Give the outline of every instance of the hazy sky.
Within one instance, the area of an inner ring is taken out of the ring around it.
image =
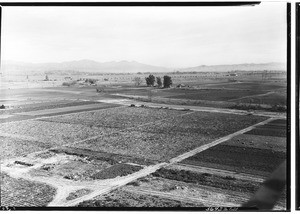
[[[2,17],[2,59],[29,62],[58,62],[85,59],[95,60],[100,62],[125,60],[142,62],[148,64],[172,67],[184,67],[202,65],[249,63],[280,62],[286,62],[286,3],[275,3],[265,2],[260,5],[254,6],[232,7],[4,7]]]

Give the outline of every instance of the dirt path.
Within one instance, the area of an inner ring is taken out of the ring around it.
[[[202,173],[206,173],[223,176],[225,177],[226,176],[235,177],[233,178],[244,180],[258,182],[260,183],[264,181],[264,178],[262,177],[254,176],[250,174],[235,172],[226,170],[210,168],[206,167],[197,166],[180,163],[178,163],[168,167],[168,168],[182,170],[187,170]]]

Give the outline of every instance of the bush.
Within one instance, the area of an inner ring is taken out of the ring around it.
[[[139,77],[135,77],[133,81],[135,82],[135,86],[140,86],[141,82],[142,84],[142,79]]]
[[[72,82],[64,82],[63,81],[62,86],[68,86],[68,87],[76,84],[78,82],[74,81],[70,81]]]
[[[99,80],[95,79],[86,79],[85,82],[87,83],[94,84]]]

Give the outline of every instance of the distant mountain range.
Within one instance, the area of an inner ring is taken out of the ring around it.
[[[179,71],[185,72],[190,71],[203,72],[207,72],[214,71],[219,72],[238,71],[254,71],[273,70],[278,70],[285,71],[286,69],[286,64],[284,63],[262,63],[258,64],[250,63],[244,63],[246,64],[241,64],[221,65],[215,65],[209,66],[203,65],[194,67],[179,69]]]
[[[1,72],[5,74],[15,75],[16,74],[21,75],[44,74],[71,74],[94,73],[133,73],[142,72],[140,73],[151,72],[155,73],[158,72],[172,72],[176,71],[185,72],[209,72],[214,71],[218,72],[237,71],[235,70],[244,71],[276,70],[286,70],[286,65],[283,63],[275,63],[253,64],[244,64],[222,65],[205,66],[205,65],[195,67],[174,69],[175,68],[169,68],[150,65],[145,64],[134,61],[123,61],[99,62],[91,60],[80,60],[76,61],[70,61],[58,63],[30,63],[11,61],[3,61],[1,65]]]

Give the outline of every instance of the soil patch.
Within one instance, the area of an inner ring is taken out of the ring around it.
[[[75,155],[81,157],[86,157],[91,160],[91,159],[95,159],[108,162],[112,165],[118,163],[126,163],[128,162],[143,165],[150,165],[155,164],[155,162],[144,158],[140,158],[123,155],[116,154],[112,153],[108,153],[100,151],[96,151],[87,149],[83,149],[68,147],[62,147],[64,148],[54,149],[49,150],[56,153],[63,153],[71,155]]]
[[[134,193],[120,190],[116,190],[112,192],[105,195],[96,197],[95,199],[82,202],[77,206],[80,207],[134,207],[193,207],[197,206],[196,204],[188,203],[184,203],[179,201],[161,198],[161,197],[142,194]]]
[[[51,202],[56,192],[55,188],[45,184],[41,183],[34,182],[23,179],[17,179],[13,178],[2,172],[1,173],[1,206],[18,207],[34,207],[36,206],[41,207],[45,206],[50,202]]]
[[[115,178],[119,176],[125,176],[133,173],[138,171],[143,168],[141,167],[136,165],[122,164],[117,164],[103,170],[92,175],[91,176],[92,179],[110,179]]]
[[[225,176],[225,177],[214,175],[207,173],[199,173],[183,170],[179,170],[160,168],[162,169],[160,169],[154,173],[152,175],[156,177],[160,177],[172,180],[182,181],[188,183],[193,183],[198,185],[209,186],[223,189],[228,190],[242,192],[248,192],[253,193],[258,189],[260,184],[255,182],[245,181],[239,180],[229,176]]]

